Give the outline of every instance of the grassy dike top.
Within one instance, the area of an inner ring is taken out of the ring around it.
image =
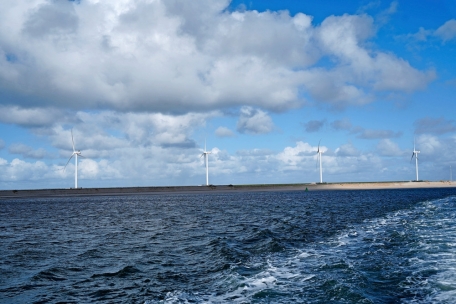
[[[386,189],[436,188],[456,187],[456,182],[444,181],[435,182],[425,181],[416,182],[404,181],[392,181],[390,182],[355,182],[333,183],[313,183],[291,184],[262,184],[240,185],[221,185],[199,186],[179,186],[157,187],[133,187],[99,188],[58,189],[15,190],[0,190],[0,199],[23,198],[56,197],[83,196],[102,196],[159,194],[186,193],[212,193],[260,191],[318,191],[341,190],[363,190]]]

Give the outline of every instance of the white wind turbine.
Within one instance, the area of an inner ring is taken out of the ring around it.
[[[82,157],[80,150],[76,151],[75,148],[73,134],[72,130],[71,129],[72,142],[73,152],[71,156],[65,166],[64,169],[64,171],[66,167],[70,161],[73,156],[75,156],[75,188],[78,188],[78,155]]]
[[[211,152],[207,151],[206,148],[206,142],[205,140],[205,145],[204,150],[200,157],[203,157],[204,155],[206,170],[206,183],[207,187],[209,185],[208,176],[208,154],[211,154]]]
[[[323,151],[321,150],[320,149],[320,144],[321,140],[320,140],[318,145],[317,154],[317,163],[319,160],[320,174],[320,183],[322,183],[322,155]]]
[[[418,174],[418,153],[419,155],[420,151],[416,150],[415,145],[415,139],[414,142],[414,147],[413,152],[411,158],[412,161],[414,156],[415,157],[416,171],[416,181],[420,180],[419,179]]]

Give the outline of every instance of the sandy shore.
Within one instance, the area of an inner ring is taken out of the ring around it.
[[[330,183],[284,184],[246,185],[225,185],[203,186],[148,187],[101,188],[56,189],[24,190],[0,190],[0,199],[46,197],[92,196],[139,195],[177,194],[200,193],[247,192],[254,191],[306,191],[304,190],[313,191],[343,190],[362,190],[385,189],[400,189],[423,188],[446,188],[451,187],[456,188],[456,182],[443,181],[437,182],[421,181],[423,182],[404,182],[364,182],[342,183]]]

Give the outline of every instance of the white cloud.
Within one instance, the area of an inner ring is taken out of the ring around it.
[[[225,127],[220,127],[216,129],[215,134],[219,137],[233,137],[235,135],[234,132],[229,129]]]
[[[191,137],[194,130],[205,125],[207,120],[219,115],[218,112],[202,113],[189,113],[182,115],[168,115],[157,113],[118,113],[109,111],[95,113],[81,112],[77,112],[73,121],[68,122],[72,126],[76,148],[82,151],[86,151],[90,149],[103,152],[105,157],[111,152],[123,148],[141,146],[150,147],[148,146],[193,148],[197,145]],[[65,150],[71,150],[72,148],[70,129],[65,129],[60,125],[49,128],[47,132],[41,128],[38,132],[45,132],[55,147]],[[86,156],[91,157],[96,156],[92,154]]]
[[[398,4],[398,2],[396,1],[392,1],[387,9],[379,13],[376,17],[378,23],[383,24],[387,24],[391,16],[397,12]]]
[[[405,155],[406,151],[401,150],[397,143],[394,142],[389,139],[381,139],[377,145],[377,151],[380,155],[385,156],[398,156]]]
[[[315,96],[332,104],[336,107],[341,107],[351,104],[364,104],[372,100],[375,91],[403,91],[408,92],[425,88],[428,82],[435,78],[435,72],[431,70],[426,72],[422,72],[415,69],[407,62],[391,54],[367,49],[365,45],[368,39],[374,35],[373,19],[366,15],[353,16],[349,15],[333,16],[326,18],[318,29],[318,37],[324,51],[328,55],[334,56],[336,67],[331,71],[327,72],[320,69],[315,80],[309,90]]]
[[[274,125],[271,118],[269,117],[267,113],[261,110],[250,107],[242,107],[239,119],[237,123],[237,128],[238,132],[242,133],[255,134],[263,134],[270,133],[273,129]]]
[[[416,139],[416,149],[421,151],[421,155],[426,154],[430,155],[435,154],[435,155],[439,154],[439,151],[443,151],[442,148],[442,143],[441,143],[439,138],[435,136],[427,134],[419,135]]]
[[[51,169],[42,161],[37,161],[33,163],[29,163],[25,161],[15,158],[9,164],[5,159],[0,159],[0,164],[1,168],[0,173],[0,181],[27,181],[31,180],[38,181],[43,180],[50,177],[57,177],[53,170],[49,170]]]
[[[444,41],[453,40],[456,36],[456,21],[455,19],[451,19],[446,22],[434,32],[435,35],[439,37]]]
[[[375,35],[372,18],[366,15],[327,17],[318,28],[312,25],[312,17],[301,13],[292,16],[287,12],[227,11],[228,1],[147,1],[119,0],[106,2],[86,1],[81,2],[38,0],[32,2],[23,0],[4,0],[0,5],[0,89],[13,98],[1,99],[2,104],[14,105],[20,109],[53,109],[133,111],[172,113],[185,113],[243,106],[250,106],[275,111],[285,111],[302,105],[305,101],[299,91],[305,88],[318,101],[328,102],[334,106],[361,105],[373,100],[376,91],[394,90],[408,92],[423,88],[434,77],[433,72],[423,72],[413,68],[405,61],[391,54],[371,49],[366,41]],[[316,68],[315,64],[323,57],[334,59],[334,67]],[[50,123],[55,116],[41,115],[35,117],[45,117],[37,123]],[[3,117],[4,121],[27,123]]]
[[[407,38],[411,39],[410,38],[414,40],[424,42],[422,41],[427,41],[428,37],[432,35],[433,31],[429,30],[426,30],[422,27],[420,27],[417,33],[413,34],[409,34],[408,33]]]
[[[314,159],[317,152],[318,147],[314,147],[306,143],[301,141],[297,142],[295,147],[286,147],[282,152],[277,155],[277,159],[284,163],[286,169],[298,170],[302,167],[303,163],[314,162]],[[320,148],[323,152],[323,153],[327,151],[327,148],[324,146],[320,146]]]
[[[334,151],[337,156],[356,156],[360,155],[360,151],[351,143],[347,143],[347,144],[342,145]]]
[[[31,147],[28,146],[20,143],[14,143],[9,146],[8,151],[9,153],[14,154],[19,154],[26,158],[42,159],[48,156],[48,153],[42,148],[40,148],[36,150]]]
[[[420,27],[417,33],[411,34],[406,35],[405,38],[411,39],[412,41],[423,42],[427,41],[431,37],[436,37],[440,39],[444,42],[450,41],[456,37],[456,19],[452,19],[447,21],[441,26],[436,30],[428,30]]]
[[[122,186],[197,185],[205,183],[205,165],[197,148],[183,150],[175,148],[162,148],[158,146],[119,147],[115,151],[116,158],[79,158],[79,187]],[[292,183],[317,181],[319,177],[316,156],[317,147],[298,140],[294,146],[288,146],[278,152],[261,149],[242,150],[232,154],[217,147],[207,147],[211,152],[209,159],[210,184],[217,184],[281,183]],[[395,143],[388,140],[381,140],[373,153],[360,152],[352,143],[342,145],[333,153],[325,146],[320,146],[323,152],[322,160],[324,181],[361,181],[390,180],[392,175],[395,180],[405,180],[413,178],[415,172],[409,162],[409,151],[401,151]],[[10,184],[19,189],[19,185],[37,185],[45,181],[46,187],[74,187],[74,161],[70,162],[63,172],[63,167],[67,161],[66,157],[59,160],[57,164],[46,164],[40,161],[32,162],[16,159],[10,162],[0,157],[0,188]],[[454,158],[452,152],[456,146],[456,137],[444,143],[434,137],[423,135],[417,138],[417,149],[421,150],[420,157],[420,167],[425,178],[434,162],[429,161],[436,158],[449,165]]]
[[[70,120],[65,112],[52,108],[32,108],[13,106],[0,106],[0,122],[5,123],[11,124],[15,124],[27,127],[35,127],[48,126],[61,121],[65,119]]]
[[[2,181],[39,181],[41,177],[52,180],[55,185],[72,186],[73,161],[63,173],[62,169],[72,152],[71,127],[76,147],[87,157],[80,159],[80,176],[84,187],[109,181],[111,186],[190,184],[202,184],[204,180],[204,167],[198,150],[203,144],[200,133],[212,119],[240,111],[236,131],[246,134],[266,134],[276,130],[270,113],[291,110],[302,106],[324,104],[337,109],[353,105],[360,106],[391,93],[410,92],[421,89],[434,78],[434,71],[414,69],[407,61],[377,47],[375,43],[376,27],[374,18],[364,14],[327,17],[320,25],[312,25],[312,17],[301,13],[292,16],[287,12],[228,11],[229,0],[182,1],[178,0],[126,0],[98,1],[0,0],[0,122],[24,127],[39,139],[47,142],[58,151],[47,152],[18,143],[10,147],[10,153],[18,153],[23,157],[43,159],[57,154],[58,158],[46,159],[47,163],[15,160],[2,149]],[[299,141],[295,146],[285,148],[280,152],[255,148],[231,154],[219,147],[213,147],[210,159],[211,184],[220,181],[233,183],[259,181],[308,180],[309,171],[314,174],[316,147]],[[348,174],[347,178],[364,176],[371,177],[370,172],[387,168],[384,160],[376,154],[362,153],[352,144],[345,144],[334,150],[324,147],[324,174]],[[354,125],[348,119],[332,122],[331,127],[365,138],[387,139],[401,135],[393,130],[372,130]],[[216,137],[233,136],[235,131],[221,126],[215,132]],[[448,129],[448,124],[443,123],[430,129],[433,134]],[[306,125],[309,131],[322,128],[317,119]],[[384,16],[394,13],[397,5],[394,1]]]

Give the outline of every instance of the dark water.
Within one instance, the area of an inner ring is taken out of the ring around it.
[[[298,303],[456,303],[456,189],[428,189],[424,190],[403,190],[241,193],[229,194],[180,195],[68,198],[0,201],[0,303]]]

